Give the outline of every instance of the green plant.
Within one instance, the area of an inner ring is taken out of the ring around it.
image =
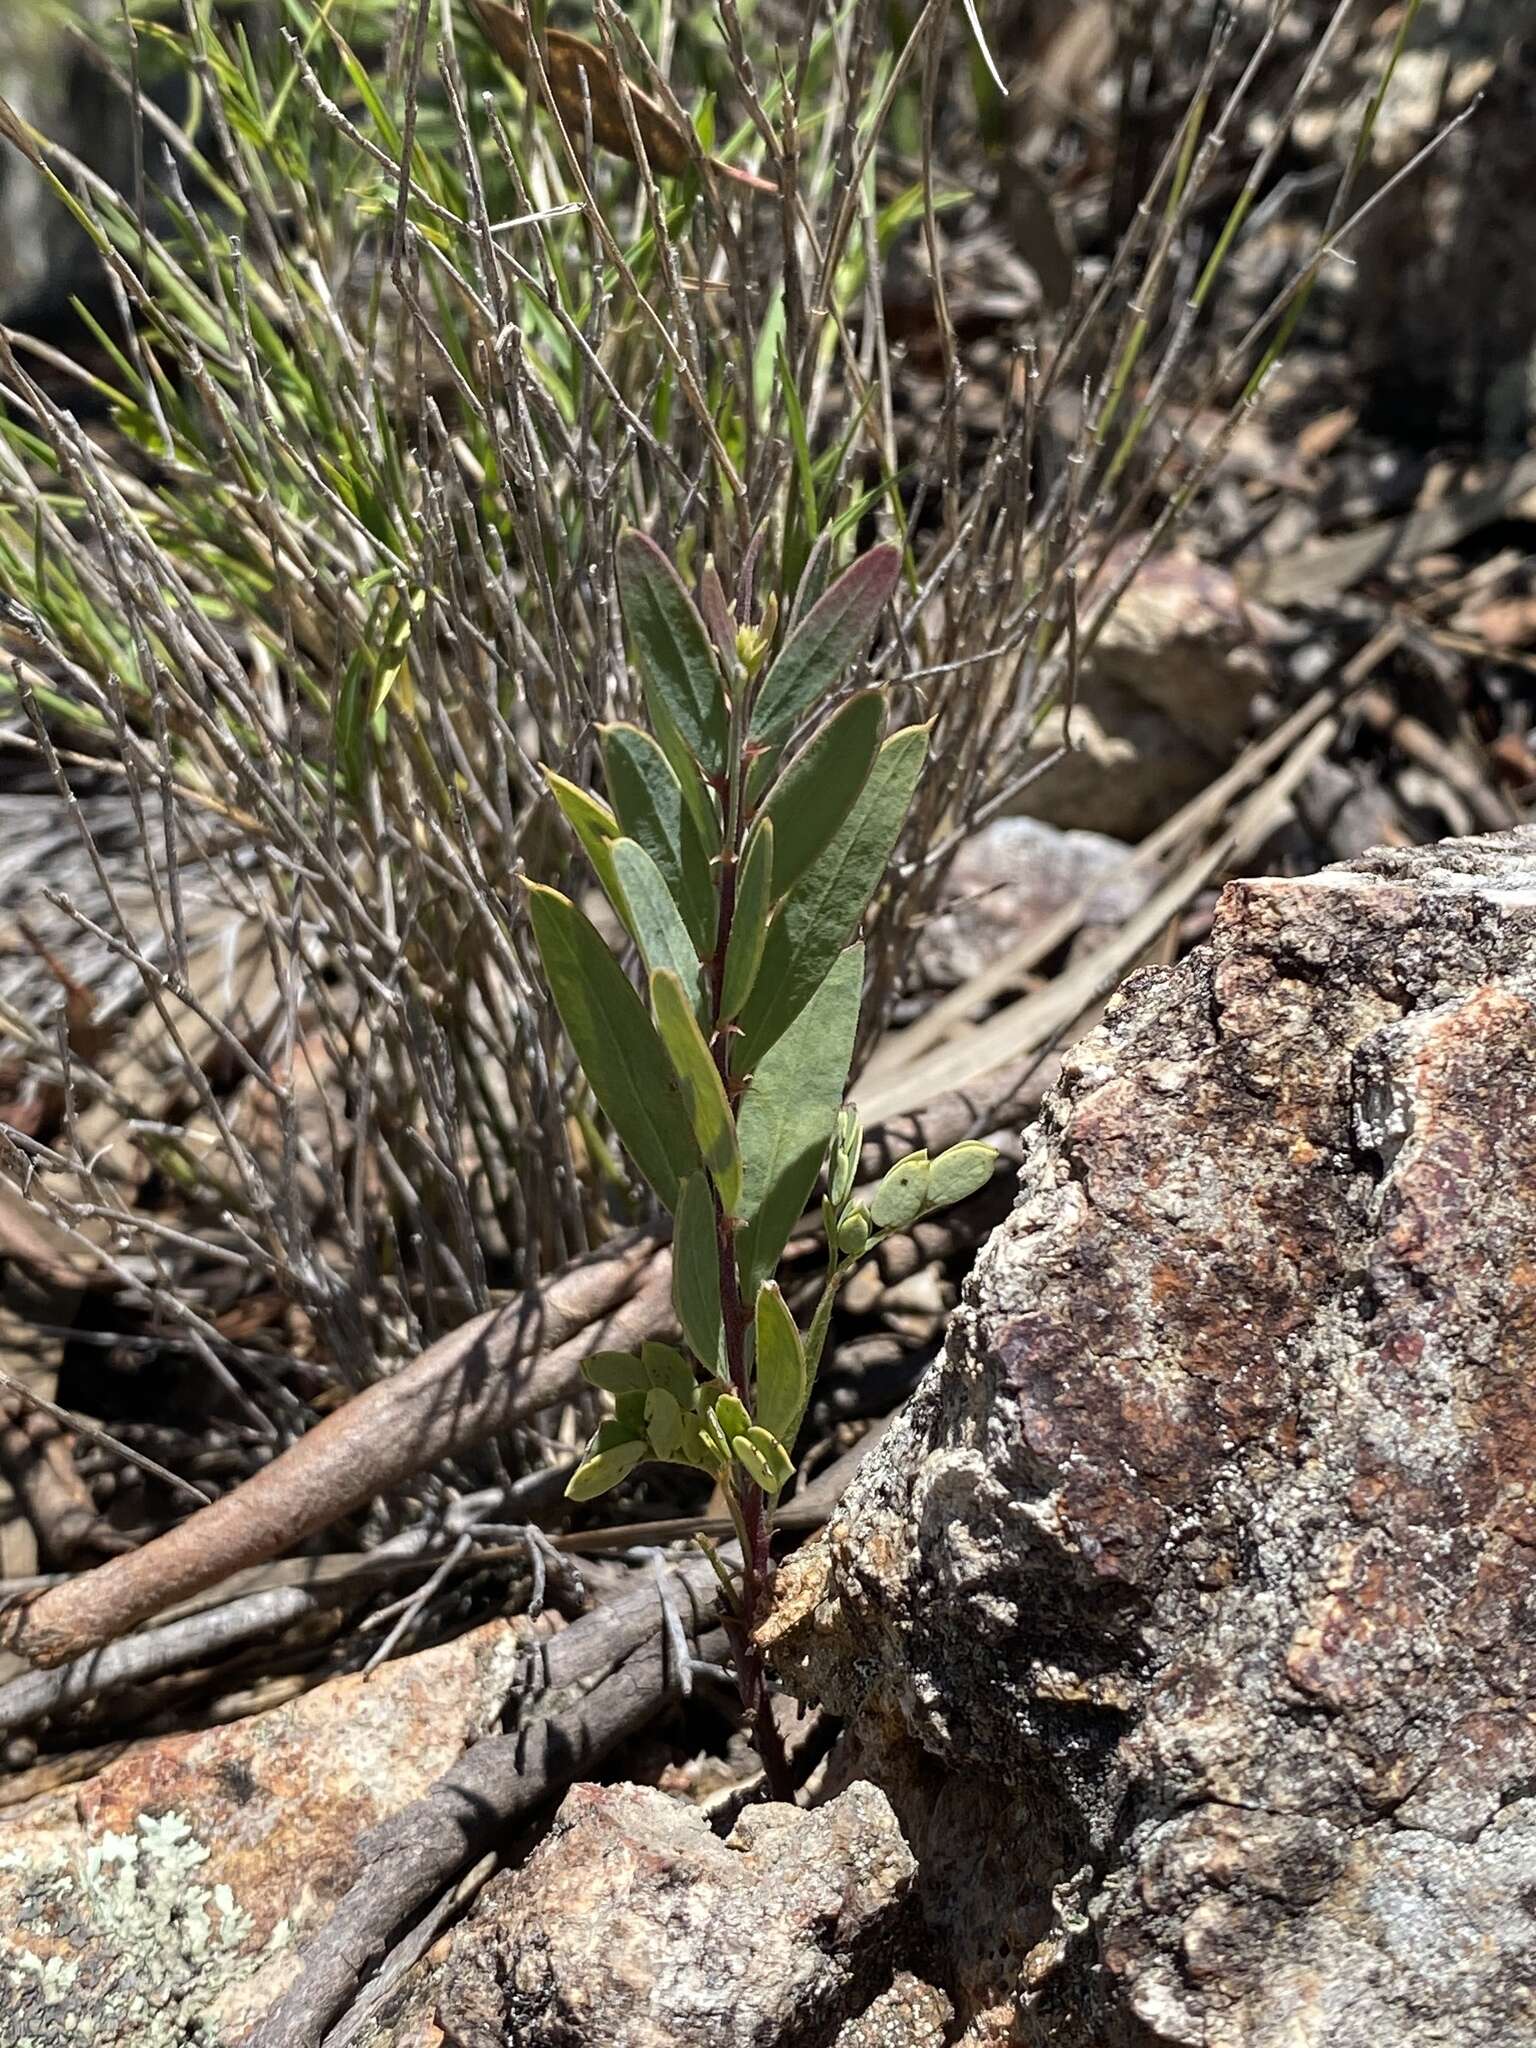
[[[566,1490],[577,1501],[608,1491],[647,1457],[691,1466],[716,1480],[739,1532],[744,1570],[734,1633],[740,1689],[771,1779],[778,1768],[751,1634],[770,1592],[772,1503],[794,1472],[793,1453],[841,1279],[885,1235],[980,1188],[997,1156],[983,1143],[961,1143],[932,1160],[919,1151],[893,1165],[865,1203],[854,1200],[862,1131],[856,1111],[843,1105],[864,984],[860,923],[897,845],[927,754],[928,728],[913,724],[886,737],[883,692],[870,687],[837,697],[847,669],[861,656],[900,574],[900,550],[875,547],[814,599],[814,573],[773,658],[774,601],[758,624],[735,618],[711,564],[703,572],[705,619],[659,547],[632,529],[618,540],[619,590],[650,729],[615,722],[600,733],[608,804],[551,773],[548,784],[639,957],[648,1004],[578,904],[547,885],[528,883],[532,921],[550,990],[594,1096],[638,1169],[673,1218],[673,1303],[686,1349],[650,1341],[638,1353],[598,1352],[585,1375],[614,1401]],[[825,1162],[828,1271],[810,1326],[802,1333],[772,1276]]]

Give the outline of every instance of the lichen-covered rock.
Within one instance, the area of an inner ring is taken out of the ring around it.
[[[1075,1050],[1028,1143],[1018,1206],[981,1257],[943,1359],[863,1467],[830,1530],[785,1569],[770,1647],[789,1681],[853,1717],[854,1766],[887,1789],[919,1861],[919,1890],[973,2041],[1051,2042],[1056,2047],[1451,2048],[1536,2041],[1536,830],[1362,859],[1306,879],[1235,882],[1222,895],[1209,944],[1175,967],[1136,974]]]
[[[453,2048],[777,2048],[830,2048],[843,2022],[864,2010],[887,1983],[914,1863],[883,1795],[859,1783],[813,1813],[775,1804],[749,1809],[722,1843],[700,1813],[648,1786],[578,1786],[568,1793],[545,1840],[521,1869],[495,1880],[452,1946],[435,2017]]]
[[[337,1678],[265,1714],[222,1727],[138,1744],[92,1779],[0,1818],[0,2043],[5,2048],[231,2048],[297,1971],[297,1950],[357,1876],[359,1836],[413,1800],[496,1722],[515,1676],[525,1624],[498,1620],[450,1644],[384,1665],[375,1675]]]

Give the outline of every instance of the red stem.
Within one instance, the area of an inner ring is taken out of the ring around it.
[[[773,1571],[770,1522],[763,1490],[744,1476],[738,1490],[746,1541],[743,1559],[743,1612],[740,1625],[728,1629],[741,1699],[772,1795],[778,1800],[792,1801],[794,1790],[753,1633],[771,1601]],[[728,1372],[733,1389],[750,1414],[752,1389],[747,1364],[747,1309],[742,1297],[734,1240],[734,1224],[714,1194],[722,1323]],[[733,1087],[729,1061],[731,1033],[720,1024],[725,967],[735,910],[739,842],[722,851],[719,906],[715,951],[709,965],[714,1060],[734,1113],[739,1087]]]

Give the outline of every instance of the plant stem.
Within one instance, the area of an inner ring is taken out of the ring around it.
[[[743,1542],[743,1594],[741,1619],[727,1626],[740,1697],[772,1796],[781,1800],[793,1799],[793,1786],[772,1709],[763,1663],[752,1634],[767,1610],[772,1594],[771,1509],[762,1489],[744,1475],[733,1475]],[[733,695],[730,749],[722,849],[719,870],[716,942],[709,969],[713,1056],[734,1115],[740,1092],[730,1074],[730,1035],[721,1018],[724,972],[735,914],[737,871],[745,825],[745,739],[747,690],[741,685]],[[750,1414],[753,1410],[751,1377],[747,1360],[748,1305],[743,1300],[735,1248],[735,1225],[713,1187],[722,1325],[730,1385]]]

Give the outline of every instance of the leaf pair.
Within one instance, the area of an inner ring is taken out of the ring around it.
[[[793,1464],[783,1444],[764,1424],[754,1422],[736,1395],[724,1391],[712,1402],[705,1429],[714,1436],[717,1448],[723,1450],[727,1461],[739,1464],[751,1480],[769,1494],[777,1494],[793,1473]]]
[[[988,1184],[999,1158],[995,1147],[979,1141],[962,1141],[931,1160],[925,1150],[914,1152],[890,1167],[866,1205],[843,1210],[837,1227],[838,1244],[851,1256],[862,1252],[876,1235],[908,1229],[921,1218],[968,1197]]]

